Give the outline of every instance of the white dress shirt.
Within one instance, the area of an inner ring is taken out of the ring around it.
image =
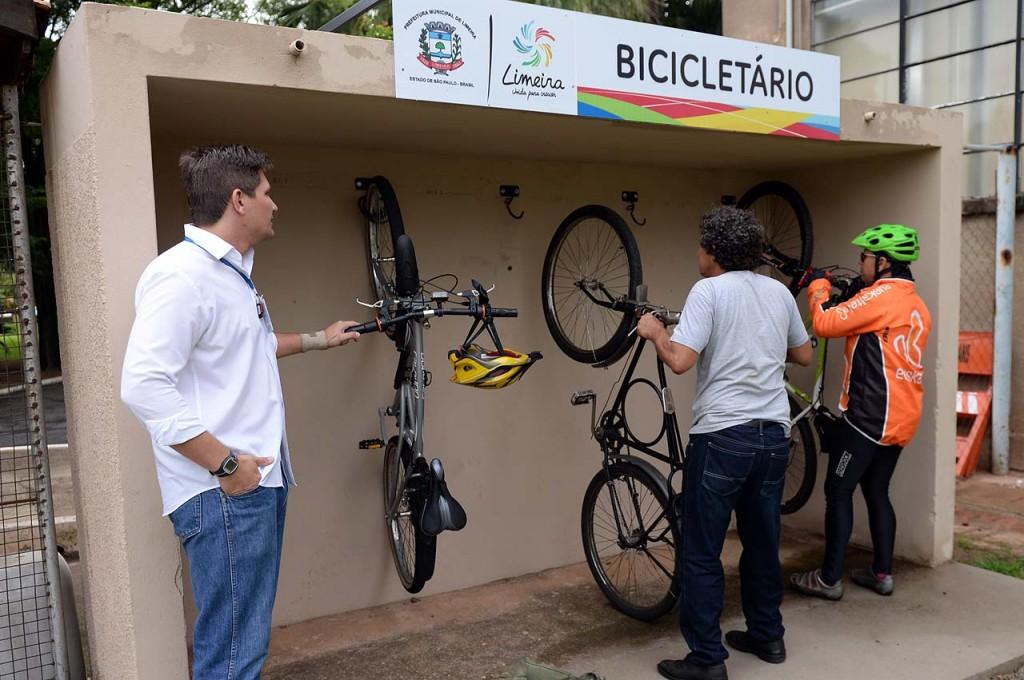
[[[207,470],[170,448],[208,431],[228,447],[243,453],[275,458],[274,463],[263,468],[261,485],[274,487],[293,482],[285,428],[285,415],[277,356],[277,342],[266,306],[249,279],[253,263],[253,250],[242,255],[228,243],[204,229],[185,224],[185,240],[158,256],[143,272],[134,295],[136,315],[124,360],[120,397],[151,433],[165,516],[199,493],[219,487],[218,480]]]

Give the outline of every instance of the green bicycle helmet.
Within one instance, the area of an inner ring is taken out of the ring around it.
[[[906,263],[914,262],[919,258],[920,250],[919,238],[916,230],[899,224],[880,224],[865,231],[851,242],[852,244],[872,252],[884,252],[894,260]]]

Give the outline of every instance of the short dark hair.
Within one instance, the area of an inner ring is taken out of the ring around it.
[[[890,275],[893,277],[913,280],[914,278],[909,263],[895,259],[892,254],[886,251],[879,251],[874,254],[879,257],[884,257],[888,260],[890,268]]]
[[[765,233],[763,227],[751,212],[730,206],[719,206],[704,214],[701,222],[700,245],[725,271],[754,270],[762,264],[761,258],[765,249]]]
[[[234,190],[239,189],[249,196],[253,196],[260,182],[260,171],[267,173],[273,167],[269,157],[263,152],[248,146],[238,144],[198,147],[187,150],[179,157],[179,165],[193,224],[200,226],[212,225],[222,217]]]

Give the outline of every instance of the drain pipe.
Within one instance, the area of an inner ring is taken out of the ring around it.
[[[1014,258],[1018,160],[1016,144],[1000,145],[966,145],[964,149],[966,153],[999,152],[996,179],[996,197],[995,300],[993,335],[992,402],[992,452],[991,473],[998,475],[1008,475],[1010,455],[1010,426],[1013,337]]]
[[[786,36],[786,48],[792,48],[794,44],[793,15],[793,0],[784,0],[785,6]]]
[[[1010,446],[1010,420],[1013,337],[1014,250],[1017,176],[1017,150],[1012,146],[1001,149],[998,160],[997,186],[996,258],[993,376],[992,443],[992,473],[1006,476],[1009,472]]]

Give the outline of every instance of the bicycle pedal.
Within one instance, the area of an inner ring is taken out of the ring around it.
[[[373,439],[361,440],[359,443],[359,449],[364,450],[372,450],[384,448],[385,442],[383,439],[375,438]]]

